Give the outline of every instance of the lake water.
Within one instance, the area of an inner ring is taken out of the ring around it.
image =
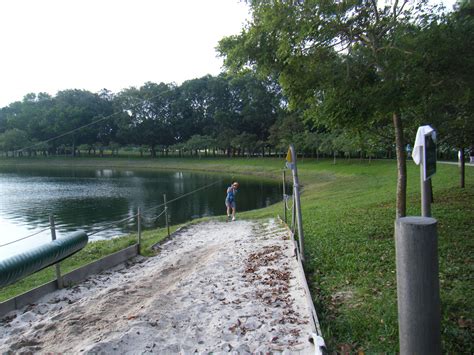
[[[168,201],[204,186],[215,183],[211,186],[169,204],[169,212],[171,224],[177,224],[199,217],[221,215],[225,214],[224,202],[226,188],[231,184],[231,177],[185,172],[100,169],[69,169],[9,168],[1,167],[0,172],[0,245],[22,238],[49,227],[49,214],[54,216],[58,238],[78,229],[84,230],[89,233],[101,230],[106,224],[135,215],[139,206],[143,212],[143,228],[148,229],[165,225],[164,216],[155,218],[164,208],[154,208],[163,203],[163,194],[167,195]],[[281,200],[281,187],[278,183],[238,177],[240,188],[236,198],[238,212],[264,207]],[[10,245],[0,247],[0,259],[7,257],[37,245],[50,241],[50,231],[44,231],[34,236]],[[110,238],[136,231],[136,218],[96,234],[90,240]]]

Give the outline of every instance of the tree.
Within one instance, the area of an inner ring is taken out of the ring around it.
[[[322,137],[321,145],[320,146],[320,150],[324,153],[329,155],[333,155],[333,164],[336,164],[337,153],[338,153],[339,148],[338,144],[340,140],[338,138],[341,132],[339,131],[334,130],[334,131],[324,133]]]
[[[30,144],[28,137],[28,135],[25,131],[15,128],[6,131],[0,135],[0,149],[7,153],[7,157],[9,151],[12,151],[12,156],[14,156],[16,150],[20,150]]]
[[[10,129],[18,129],[26,132],[30,143],[35,142],[39,142],[52,136],[52,129],[53,125],[49,113],[54,104],[51,96],[45,93],[34,94],[33,92],[25,95],[22,101],[17,101],[2,109],[0,113],[0,132]],[[26,148],[26,146],[17,148],[19,149]],[[35,146],[30,148],[37,148]]]
[[[232,138],[232,145],[236,148],[237,148],[239,152],[245,155],[245,152],[247,152],[247,157],[250,157],[255,151],[258,147],[258,138],[256,134],[249,133],[245,132],[244,132]]]
[[[161,83],[159,84],[148,82],[138,89],[133,87],[120,92],[117,98],[117,104],[124,113],[118,119],[118,123],[120,127],[119,137],[137,145],[149,145],[152,157],[156,157],[156,150],[157,146],[169,147],[175,143],[175,136],[173,130],[173,121],[176,117],[176,85]]]
[[[201,157],[201,151],[204,150],[207,156],[207,152],[208,148],[216,146],[215,145],[215,141],[212,137],[208,136],[194,135],[185,143],[185,148],[190,150],[191,152],[195,150],[197,157],[198,155],[200,159]]]
[[[307,117],[332,129],[348,127],[366,129],[383,130],[391,126],[395,134],[398,172],[396,214],[400,217],[406,215],[406,166],[404,125],[413,123],[405,113],[410,110],[405,91],[412,78],[409,70],[413,53],[417,51],[412,40],[419,30],[420,20],[430,22],[436,13],[423,2],[395,1],[394,6],[380,8],[376,0],[334,2],[321,0],[293,1],[272,1],[250,0],[252,19],[240,35],[223,38],[219,44],[220,54],[225,57],[225,65],[232,69],[252,67],[265,74],[277,75],[282,86],[290,100],[290,107],[304,107]]]
[[[250,71],[245,71],[238,75],[228,77],[230,94],[232,99],[231,103],[234,115],[239,117],[238,126],[234,122],[233,126],[241,132],[256,136],[258,141],[266,141],[268,137],[268,130],[275,122],[281,111],[280,106],[281,96],[273,90],[274,83],[268,78],[264,79],[258,78],[255,74]]]
[[[298,142],[296,146],[297,148],[301,148],[304,143],[300,140],[305,131],[305,127],[300,115],[296,111],[291,114],[286,115],[280,117],[270,129],[268,141],[271,145],[275,147],[277,151],[282,153],[286,153],[289,145]]]
[[[424,28],[417,40],[417,45],[423,55],[418,58],[418,66],[422,72],[419,76],[420,83],[417,92],[412,93],[418,97],[418,114],[426,118],[439,131],[440,144],[446,143],[461,152],[461,174],[460,185],[464,188],[464,150],[474,144],[474,78],[472,74],[474,70],[474,54],[472,50],[474,46],[474,13],[472,5],[466,3],[461,5],[458,11],[429,24]]]
[[[75,157],[77,146],[83,144],[92,144],[98,141],[106,145],[111,138],[114,129],[113,120],[98,121],[112,114],[112,102],[102,99],[99,95],[83,90],[65,90],[57,93],[53,100],[53,105],[50,110],[49,115],[53,117],[51,134],[52,133],[56,136],[64,136],[54,140],[54,144],[63,144],[72,146],[71,154]],[[69,132],[72,133],[64,135]]]
[[[175,118],[174,125],[175,135],[178,141],[186,141],[192,136],[196,134],[205,134],[210,135],[213,130],[215,111],[215,101],[218,97],[213,89],[214,82],[221,79],[208,75],[201,78],[185,81],[178,89],[179,92],[177,101],[179,116]]]

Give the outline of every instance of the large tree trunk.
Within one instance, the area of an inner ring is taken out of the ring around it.
[[[395,132],[396,147],[397,165],[398,176],[397,179],[396,211],[396,218],[398,218],[406,216],[406,199],[407,179],[406,156],[404,148],[405,147],[405,143],[402,124],[401,118],[399,113],[393,113],[393,121]]]

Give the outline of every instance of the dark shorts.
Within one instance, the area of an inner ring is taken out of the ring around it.
[[[226,207],[235,208],[236,208],[236,204],[235,201],[233,201],[231,202],[226,199],[225,202]]]

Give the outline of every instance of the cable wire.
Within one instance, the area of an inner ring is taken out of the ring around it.
[[[288,201],[290,197],[290,195],[285,195],[284,200],[285,207],[288,211],[292,210],[294,202],[294,199],[292,199],[292,204],[290,208],[288,202]]]
[[[101,229],[88,234],[88,236],[91,236],[97,234],[106,230],[113,226],[117,226],[116,225],[121,223],[132,219],[138,216],[138,214],[136,214],[134,215],[118,221],[115,221],[105,225],[105,227]]]
[[[177,197],[171,200],[167,201],[166,205],[167,204],[174,202],[180,199],[185,197],[202,190],[214,185],[222,181],[222,179],[220,179],[212,183],[199,188]],[[138,216],[138,214],[133,215],[135,216],[128,217],[119,221],[116,221],[108,224],[103,228],[97,231],[95,231],[89,234],[89,236],[91,236],[99,233],[108,229],[109,229],[110,226],[114,226],[120,223],[134,218]],[[165,202],[161,204],[142,211],[140,212],[142,213],[157,209],[157,208],[165,206]],[[166,212],[165,208],[158,216],[154,217],[155,221],[157,219]]]
[[[13,241],[8,242],[4,244],[0,245],[0,248],[26,239],[34,236],[44,232],[51,229],[50,228],[50,227],[44,229],[27,236],[21,238]]]
[[[158,218],[162,216],[166,211],[166,210],[167,209],[163,210],[160,214],[155,217],[149,218],[150,217],[146,217],[142,215],[141,218],[149,223],[151,222],[154,223],[158,220]]]
[[[170,200],[166,203],[167,204],[174,202],[180,199],[207,188],[223,181],[220,179],[212,183],[187,193]],[[146,212],[165,206],[165,202],[164,204],[163,202],[162,204],[152,207],[146,210],[141,211],[143,212]]]
[[[100,229],[95,231],[88,234],[89,237],[93,235],[97,234],[106,230],[113,226],[132,219],[138,216],[136,213],[135,215],[116,221],[109,223],[105,225]],[[174,202],[180,199],[202,190],[221,182],[222,178],[212,183],[199,188],[177,197],[171,200],[167,201],[166,205],[167,204]],[[34,236],[50,229],[50,227],[44,229],[22,238],[0,245],[0,248],[20,241]],[[153,207],[141,212],[146,212],[165,206],[165,202],[161,204]],[[155,221],[157,219],[166,212],[166,208],[156,217],[154,217]]]

